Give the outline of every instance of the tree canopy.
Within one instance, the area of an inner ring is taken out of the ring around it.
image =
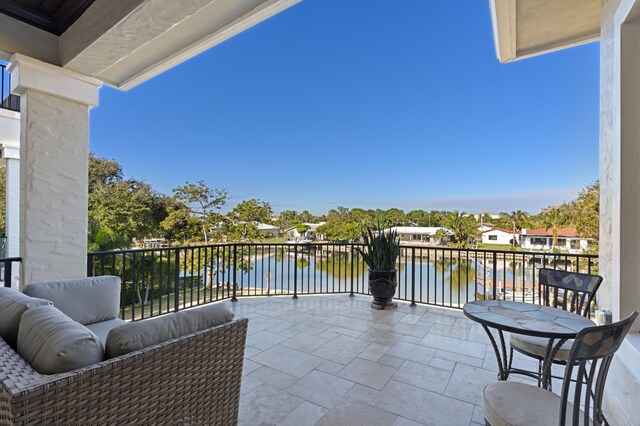
[[[153,190],[151,186],[143,181],[131,178],[124,179],[121,167],[116,161],[96,157],[90,153],[89,160],[89,181],[88,208],[89,222],[96,228],[105,230],[102,234],[108,231],[117,235],[111,240],[120,242],[118,248],[127,247],[133,239],[141,239],[158,235],[160,231],[160,222],[166,217],[168,208],[171,204],[170,198]],[[97,231],[94,235],[90,233],[89,238],[96,237],[101,234]]]
[[[450,229],[439,234],[437,238],[460,247],[479,237],[478,224],[474,216],[459,212],[416,209],[406,212],[399,208],[381,209],[367,209],[338,206],[322,216],[316,216],[308,211],[283,210],[274,220],[271,204],[267,201],[252,199],[241,201],[225,215],[222,210],[229,198],[227,190],[210,187],[203,179],[194,183],[187,182],[174,188],[172,196],[159,193],[143,180],[125,177],[121,166],[116,160],[89,155],[89,244],[91,250],[108,250],[129,247],[134,239],[163,237],[173,244],[208,243],[212,241],[249,241],[263,237],[257,229],[257,223],[273,223],[283,229],[294,227],[301,231],[310,223],[327,222],[316,231],[330,241],[355,241],[360,239],[364,228],[375,226],[386,228],[397,226],[442,226]],[[581,236],[592,239],[596,250],[599,233],[599,181],[582,189],[575,200],[545,210],[533,216],[519,209],[503,214],[496,220],[485,215],[482,220],[509,229],[515,233],[526,227],[545,227],[554,233],[554,246],[557,242],[557,230],[561,227],[576,227]],[[0,233],[5,227],[5,192],[0,190]],[[6,168],[0,165],[0,188],[4,186]]]

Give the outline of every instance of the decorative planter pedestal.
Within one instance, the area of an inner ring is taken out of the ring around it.
[[[373,270],[369,269],[369,290],[373,297],[371,305],[372,308],[380,310],[387,310],[397,308],[397,303],[393,301],[397,286],[397,269],[389,270]]]

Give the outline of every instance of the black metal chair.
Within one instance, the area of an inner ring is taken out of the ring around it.
[[[539,271],[539,293],[542,304],[569,311],[590,318],[590,306],[602,280],[602,276],[542,268]],[[530,336],[511,334],[510,341],[510,355],[509,368],[511,369],[513,350],[538,360],[538,373],[517,369],[512,372],[528,375],[537,379],[540,386],[542,374],[542,363],[548,343],[548,339]],[[565,364],[574,340],[569,340],[561,346],[554,358],[553,363]]]
[[[586,328],[579,332],[570,351],[561,394],[559,395],[532,385],[516,382],[502,381],[485,386],[483,397],[483,412],[487,425],[498,426],[506,425],[515,426],[548,426],[552,425],[567,426],[586,426],[607,424],[602,412],[602,403],[607,373],[614,354],[621,344],[639,313],[635,312],[626,319],[613,324]],[[576,372],[575,381],[571,381],[574,371]]]

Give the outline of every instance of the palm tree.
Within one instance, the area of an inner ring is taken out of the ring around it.
[[[556,249],[558,241],[558,228],[560,224],[561,220],[561,214],[559,208],[553,208],[543,216],[542,220],[542,224],[547,232],[551,227],[553,242],[552,249]]]
[[[512,238],[511,242],[512,244],[512,248],[515,248],[516,236],[516,232],[521,230],[524,225],[525,225],[529,215],[525,212],[521,210],[517,210],[510,213],[501,213],[500,215],[503,220],[507,221],[511,224],[512,228]]]
[[[457,246],[464,247],[466,244],[469,237],[474,237],[476,233],[475,222],[470,216],[466,216],[464,212],[459,213],[456,209],[454,211],[447,213],[444,220],[444,224],[453,234],[453,239]]]

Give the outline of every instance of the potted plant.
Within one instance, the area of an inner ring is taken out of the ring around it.
[[[397,274],[396,263],[400,253],[400,246],[398,237],[396,232],[392,230],[386,232],[379,228],[375,229],[367,228],[362,235],[364,243],[363,249],[357,249],[362,256],[369,269],[369,290],[373,297],[371,306],[376,309],[392,309],[398,306],[393,300],[397,285]]]

